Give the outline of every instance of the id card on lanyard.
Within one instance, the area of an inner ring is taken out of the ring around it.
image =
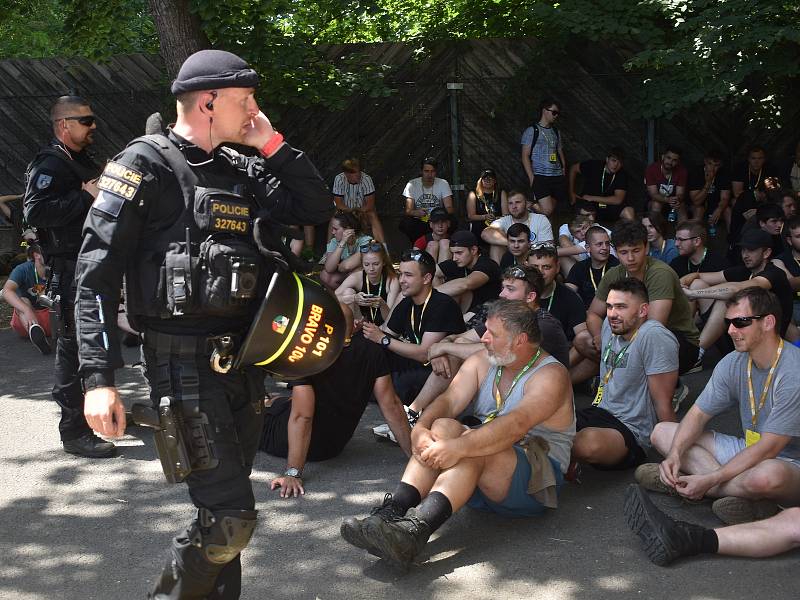
[[[604,391],[614,371],[619,365],[636,338],[639,330],[637,329],[633,334],[628,344],[623,348],[612,358],[610,366],[599,385],[594,399],[592,403],[593,406],[600,406],[604,395]],[[607,345],[602,357],[603,362],[608,363],[608,359],[611,354],[611,347],[615,336],[614,335]]]

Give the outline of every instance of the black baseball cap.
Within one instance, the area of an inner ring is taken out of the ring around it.
[[[463,247],[470,248],[478,245],[478,240],[472,232],[467,230],[459,230],[452,234],[450,241],[450,247]]]
[[[497,178],[496,175],[495,171],[492,169],[484,169],[481,174],[481,178],[488,177],[486,176],[491,177],[495,179]]]
[[[171,93],[175,96],[189,92],[235,87],[244,88],[252,88],[257,87],[259,79],[257,73],[240,57],[232,53],[221,50],[208,49],[196,52],[187,58],[182,65],[171,87]]]
[[[431,222],[440,221],[449,221],[450,217],[445,208],[437,207],[430,212],[429,219]]]
[[[762,229],[756,227],[756,228],[749,229],[743,233],[737,245],[746,249],[771,248],[773,241],[772,236]]]

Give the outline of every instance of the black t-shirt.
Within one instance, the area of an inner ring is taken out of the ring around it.
[[[470,309],[486,302],[497,298],[500,291],[500,266],[491,259],[483,255],[479,255],[475,264],[471,269],[466,267],[459,267],[453,259],[441,262],[439,266],[447,281],[466,277],[473,272],[480,272],[484,273],[489,277],[486,283],[472,291],[472,301]]]
[[[744,182],[744,190],[755,190],[758,185],[763,182],[766,177],[776,176],[780,176],[780,170],[774,168],[769,163],[765,163],[761,170],[755,173],[750,172],[748,163],[746,161],[735,164],[731,176],[731,182]]]
[[[731,184],[730,175],[727,169],[721,167],[717,172],[707,195],[706,204],[706,215],[710,214],[718,207],[720,200],[720,192],[724,190],[731,191]],[[701,190],[705,185],[705,175],[704,166],[702,164],[689,169],[687,186],[689,192]]]
[[[752,192],[746,190],[740,196],[731,210],[731,226],[728,240],[730,249],[735,248],[735,245],[739,240],[746,221],[744,213],[752,209],[756,209],[760,204],[757,200]]]
[[[784,336],[792,317],[794,293],[783,270],[768,262],[765,268],[760,273],[753,275],[749,269],[744,266],[735,266],[724,270],[723,273],[726,281],[737,282],[747,281],[753,277],[763,277],[769,281],[771,285],[771,290],[777,297],[780,303],[782,312],[781,329],[781,336]]]
[[[575,336],[574,327],[586,321],[586,309],[581,298],[569,288],[561,284],[556,284],[553,294],[546,298],[542,298],[539,303],[542,308],[548,310],[561,324],[567,339],[571,342]]]
[[[578,288],[577,292],[584,304],[585,308],[588,308],[595,296],[596,285],[600,283],[601,279],[607,269],[619,264],[617,258],[610,254],[606,267],[599,269],[595,269],[591,267],[591,257],[577,263],[572,267],[566,280],[566,282],[574,285]],[[593,284],[592,277],[595,279]]]
[[[518,264],[523,265],[526,263],[523,261],[518,263],[515,256],[508,251],[506,251],[501,258],[500,265],[500,270],[501,274],[507,268]]]
[[[786,268],[793,277],[797,277],[800,276],[800,264],[794,257],[791,250],[787,250],[778,257],[784,264]],[[794,291],[794,302],[800,302],[800,291]]]
[[[721,271],[725,269],[729,266],[725,258],[719,255],[711,249],[706,248],[706,252],[700,264],[698,265],[693,264],[688,257],[678,256],[670,262],[670,267],[675,271],[679,278],[694,272],[709,273]]]
[[[459,305],[450,297],[433,289],[426,305],[415,305],[412,298],[408,297],[402,299],[393,310],[388,322],[388,328],[400,336],[406,341],[419,344],[425,332],[443,332],[447,334],[462,333],[466,330]],[[412,330],[412,309],[414,320],[414,327]]]
[[[612,196],[616,190],[628,190],[628,180],[626,172],[623,170],[613,174],[605,171],[605,161],[601,160],[588,160],[580,163],[580,171],[582,178],[582,194],[586,195],[601,196]]]
[[[349,346],[345,348],[335,362],[324,371],[316,375],[293,382],[292,387],[305,384],[313,386],[315,398],[315,407],[308,458],[310,460],[323,460],[338,455],[351,438],[372,395],[375,379],[390,374],[389,364],[384,352],[377,351],[374,345],[359,334],[353,337]]]

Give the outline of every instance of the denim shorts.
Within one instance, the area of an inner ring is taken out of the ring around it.
[[[526,492],[531,475],[531,468],[524,450],[518,446],[513,446],[517,456],[517,463],[507,495],[502,502],[495,502],[486,497],[478,487],[466,504],[470,507],[479,511],[492,512],[503,516],[514,517],[526,517],[539,515],[545,511],[546,507]],[[555,473],[557,489],[559,492],[564,480],[560,464],[549,456]]]

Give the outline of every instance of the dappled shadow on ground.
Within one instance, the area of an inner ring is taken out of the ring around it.
[[[625,487],[632,479],[632,473],[601,473],[586,468],[580,484],[567,484],[558,510],[536,519],[505,519],[464,509],[438,530],[423,556],[424,562],[400,574],[379,560],[343,542],[338,532],[342,517],[366,514],[399,480],[405,461],[398,447],[373,441],[369,428],[382,420],[373,404],[341,457],[307,466],[307,495],[286,501],[268,489],[270,479],[285,468],[285,460],[259,454],[253,478],[261,521],[244,558],[244,599],[299,598],[565,598],[731,598],[766,593],[772,598],[795,598],[793,569],[798,554],[760,561],[708,557],[680,562],[668,569],[652,566],[641,552],[636,538],[627,530],[620,511]],[[3,458],[0,481],[0,599],[142,599],[163,564],[170,538],[194,515],[183,486],[167,486],[156,460],[149,431],[132,428],[114,460],[89,461],[60,453],[53,409],[30,391],[50,386],[43,377],[30,378],[21,368],[25,360],[14,358],[4,376],[3,399],[0,403],[0,445]],[[690,507],[672,498],[656,499],[670,514],[710,525],[717,524],[707,505]],[[129,401],[145,396],[137,373],[127,368],[120,380]],[[126,351],[126,365],[136,356]],[[723,429],[735,420],[719,422]]]

